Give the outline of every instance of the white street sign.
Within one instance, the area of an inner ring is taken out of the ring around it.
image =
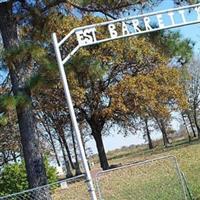
[[[189,6],[157,12],[131,17],[105,22],[78,28],[79,29],[75,29],[74,28],[78,43],[80,47],[85,46],[91,45],[108,41],[121,38],[128,37],[136,35],[160,30],[173,28],[187,25],[199,23],[200,21],[200,3],[195,5]],[[100,29],[106,26],[107,28],[109,37],[97,40],[97,34],[100,38],[102,36],[97,33],[100,33]]]

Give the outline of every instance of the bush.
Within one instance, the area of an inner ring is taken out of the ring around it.
[[[49,165],[47,158],[46,160],[45,158],[44,164],[45,162],[45,167],[48,180],[48,183],[52,183],[56,182],[58,178],[56,168],[53,167]]]
[[[0,196],[4,196],[5,195],[23,191],[24,190],[28,189],[28,185],[25,167],[25,165],[23,161],[22,163],[8,164],[4,166],[2,172],[1,170],[0,179]],[[52,183],[56,181],[57,179],[56,169],[48,164],[48,162],[46,158],[45,161],[45,165],[48,181],[50,183]]]
[[[0,180],[0,196],[2,196],[8,194],[19,192],[23,190],[28,189],[28,185],[26,177],[26,173],[25,169],[24,164],[20,164],[16,163],[15,164],[11,164],[5,165],[1,173]]]

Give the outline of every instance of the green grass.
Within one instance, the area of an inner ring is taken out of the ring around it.
[[[189,144],[185,142],[182,141],[175,144],[173,147],[165,149],[160,146],[153,150],[148,150],[145,146],[141,146],[137,148],[124,148],[124,150],[119,151],[121,150],[110,152],[109,152],[108,156],[110,164],[125,163],[136,162],[138,161],[150,159],[161,156],[168,155],[172,155],[176,156],[177,159],[181,169],[184,173],[186,176],[188,183],[189,188],[192,194],[196,200],[200,200],[200,146],[199,142],[194,141],[193,143]]]
[[[138,163],[135,165],[129,165],[123,169],[111,171],[103,174],[100,178],[100,186],[102,193],[103,199],[108,200],[117,200],[121,199],[126,200],[130,199],[135,200],[139,199],[143,200],[148,199],[148,200],[163,199],[168,200],[175,199],[180,200],[184,199],[184,193],[177,174],[176,168],[174,164],[174,159],[169,158],[169,159],[158,160],[144,164]]]
[[[80,182],[73,183],[68,185],[68,187],[64,189],[59,189],[59,188],[55,191],[54,192],[53,196],[52,194],[52,199],[55,200],[89,200],[90,198],[90,197],[87,191],[87,186],[85,182],[86,181],[78,181]]]
[[[168,160],[163,161],[158,161],[149,165],[145,165],[138,167],[131,167],[110,172],[100,176],[100,180],[99,182],[102,194],[104,200],[151,200],[159,199],[160,200],[180,200],[184,199],[184,194],[174,166],[172,162]],[[189,188],[195,200],[200,200],[200,146],[199,142],[192,142],[190,145],[183,141],[182,142],[178,142],[172,147],[165,149],[160,146],[150,151],[144,146],[140,146],[137,148],[124,148],[120,150],[116,150],[108,153],[109,164],[123,164],[132,163],[144,160],[146,160],[162,156],[172,155],[176,156],[181,169],[185,173],[188,183]],[[76,183],[71,185],[70,185],[68,189],[62,191],[58,190],[55,195],[56,196],[61,194],[66,197],[61,199],[78,200],[89,199],[86,188],[83,183]],[[96,166],[94,170],[97,170],[98,164],[96,159]],[[56,200],[62,198],[55,198]]]

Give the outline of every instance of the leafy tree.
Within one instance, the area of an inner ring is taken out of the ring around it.
[[[13,104],[15,104],[15,100],[11,97],[7,95],[5,95],[5,90],[7,94],[7,92],[8,88],[2,87],[2,89],[0,99],[0,109],[1,109],[0,126],[0,166],[4,166],[2,165],[7,164],[10,162],[16,162],[17,158],[21,157],[21,147],[20,143],[19,130],[17,124],[17,117],[15,112],[13,112]]]
[[[168,64],[171,55],[165,51],[160,51],[162,44],[163,46],[166,42],[170,43],[173,39],[173,34],[169,31],[169,42],[167,39],[167,33],[158,48],[153,43],[150,38],[139,37],[121,41],[116,41],[112,43],[107,43],[90,48],[91,47],[82,49],[66,68],[71,91],[74,100],[74,104],[77,114],[79,120],[83,118],[96,142],[102,168],[107,169],[109,168],[102,140],[102,133],[104,134],[107,126],[108,127],[113,123],[119,124],[123,121],[123,126],[127,127],[128,123],[126,110],[121,110],[121,114],[119,111],[118,104],[114,100],[119,101],[121,97],[117,90],[116,94],[119,95],[114,97],[110,95],[110,88],[118,83],[126,77],[126,75],[135,76],[142,74],[147,74],[157,67]],[[100,18],[87,15],[80,20],[73,17],[67,18],[61,17],[57,14],[53,14],[48,17],[46,27],[44,28],[45,34],[49,34],[50,32],[57,31],[58,36],[64,33],[67,33],[74,27],[90,23],[96,23],[103,20]],[[55,74],[53,74],[56,86],[44,90],[44,88],[40,88],[37,92],[45,96],[49,96],[49,94],[60,94],[60,86],[56,82]],[[176,45],[180,44],[181,40],[175,35]],[[68,46],[74,45],[72,40],[70,45],[63,47],[64,51],[68,50]],[[54,105],[50,105],[50,109],[57,105],[59,108],[60,103],[56,104],[54,100]],[[57,102],[65,98],[60,98],[56,100]],[[46,74],[42,73],[47,80]],[[101,34],[105,34],[103,29]],[[163,108],[167,109],[166,104]],[[114,105],[112,109],[110,104]],[[133,115],[134,107],[131,113]],[[62,109],[61,107],[56,110]]]
[[[111,94],[117,97],[121,91],[121,98],[116,98],[117,102],[113,102],[113,107],[117,104],[120,109],[122,108],[126,110],[126,112],[135,112],[136,116],[146,119],[148,118],[155,119],[159,126],[162,132],[164,141],[164,145],[168,144],[166,133],[165,127],[163,124],[165,120],[170,118],[170,107],[174,110],[180,107],[185,108],[187,105],[186,97],[185,97],[182,86],[179,83],[180,75],[178,69],[170,68],[166,66],[161,66],[144,75],[142,74],[135,76],[128,76],[113,88]]]
[[[94,48],[88,48],[82,49],[76,57],[75,57],[67,68],[70,87],[74,100],[78,118],[83,119],[91,131],[92,135],[96,141],[102,168],[107,170],[109,166],[107,160],[102,139],[102,131],[109,122],[112,117],[113,112],[109,112],[108,108],[110,105],[111,99],[108,92],[109,87],[123,79],[125,74],[131,74],[135,75],[141,73],[147,73],[162,61],[162,57],[156,51],[153,45],[143,38],[138,38],[134,39],[131,39],[127,41],[116,41],[113,43],[106,43],[99,46],[98,45]],[[62,18],[58,15],[48,16],[46,27],[44,27],[44,34],[47,34],[58,29],[58,35],[64,32],[68,33],[71,28],[78,26],[83,22],[85,24],[102,21],[102,19],[96,17],[86,16],[81,20],[79,20],[74,17],[66,18]],[[42,86],[34,92],[42,94],[40,96],[46,96],[43,94],[58,94],[61,87],[57,84],[53,86],[49,85],[49,88],[44,89]],[[41,71],[40,74],[44,79],[48,80],[50,76],[54,76],[54,80],[56,80],[55,75]],[[61,106],[54,101],[54,106],[58,106],[57,111],[60,110],[59,106]],[[127,45],[130,47],[127,51]],[[52,104],[49,108],[53,108]]]
[[[72,175],[71,168],[76,170],[76,174],[80,174],[80,170],[79,165],[77,162],[76,155],[76,151],[74,148],[70,148],[70,143],[71,139],[73,144],[72,132],[70,126],[70,119],[68,111],[65,106],[65,99],[62,88],[61,89],[61,84],[57,82],[57,79],[56,82],[50,87],[48,83],[48,85],[44,84],[39,88],[41,89],[37,89],[37,97],[34,102],[35,106],[35,112],[38,119],[39,116],[38,125],[40,128],[43,127],[45,128],[44,133],[41,133],[41,135],[45,135],[45,131],[50,137],[52,137],[60,143],[61,148],[67,171],[67,177],[71,177]],[[76,161],[76,163],[74,163],[72,157],[73,153],[74,153]],[[70,134],[70,136],[67,135],[68,131]],[[54,82],[53,79],[52,82]]]
[[[183,110],[182,115],[184,121],[185,119],[185,124],[187,127],[187,120],[190,125],[190,127],[193,133],[194,138],[195,137],[197,131],[198,138],[200,138],[200,127],[199,123],[200,117],[199,118],[200,108],[200,72],[199,68],[200,62],[198,58],[194,57],[189,64],[185,66],[182,71],[182,82],[185,92],[187,99],[189,105],[187,109]]]
[[[150,34],[149,37],[151,42],[156,43],[159,50],[162,54],[168,57],[168,62],[170,67],[180,68],[181,71],[183,71],[185,65],[187,65],[190,61],[192,57],[193,53],[192,49],[195,44],[192,40],[188,39],[179,39],[182,37],[180,33],[181,32],[162,31],[160,32],[155,32]],[[168,146],[169,140],[168,142],[167,133],[169,128],[170,130],[171,113],[170,115],[170,111],[168,117],[164,118],[161,118],[155,114],[154,112],[153,117],[157,125],[155,127],[159,128],[162,133],[165,146]],[[180,106],[179,110],[183,109]],[[180,82],[182,78],[180,76]]]

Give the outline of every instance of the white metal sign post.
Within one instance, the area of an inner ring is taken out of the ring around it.
[[[142,15],[125,18],[120,19],[76,28],[74,29],[60,41],[58,41],[55,33],[52,34],[53,43],[61,76],[67,101],[72,122],[75,132],[77,141],[80,151],[87,178],[88,190],[91,196],[91,200],[97,200],[93,183],[84,150],[78,125],[76,118],[70,93],[64,68],[64,65],[78,50],[81,47],[97,44],[118,39],[156,31],[161,30],[179,27],[193,24],[200,23],[200,4],[176,8],[163,11],[150,13]],[[69,37],[75,33],[78,43],[78,44],[63,60],[61,56],[60,48],[69,38]],[[106,27],[108,32],[108,37],[104,38],[100,37],[98,29],[103,28],[101,27]]]

